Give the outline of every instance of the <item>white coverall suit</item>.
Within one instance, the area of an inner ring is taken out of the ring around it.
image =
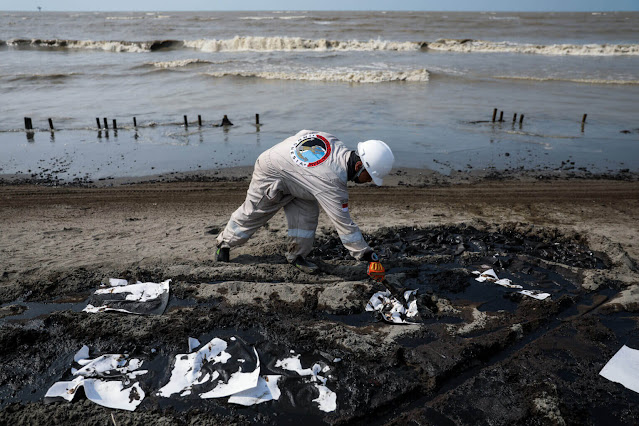
[[[373,251],[364,239],[358,226],[352,221],[348,208],[347,171],[348,161],[352,151],[346,148],[339,139],[329,133],[302,130],[261,154],[257,159],[245,202],[233,213],[226,227],[217,237],[218,247],[234,247],[244,243],[283,206],[288,224],[288,249],[287,258],[290,263],[300,255],[305,258],[312,249],[319,213],[319,205],[326,212],[335,226],[341,240],[352,256],[360,260],[365,253]]]

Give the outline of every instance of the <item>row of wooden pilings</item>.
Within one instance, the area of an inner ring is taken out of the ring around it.
[[[504,120],[503,118],[504,112],[503,110],[499,111],[499,120],[496,120],[498,109],[494,107],[492,117],[492,121],[493,123],[498,122],[503,122]],[[586,123],[587,115],[589,114],[583,114],[581,122],[581,127],[582,131],[583,131],[585,123]],[[524,119],[524,114],[522,113],[519,117],[519,123],[520,127],[523,123]],[[512,121],[513,124],[517,122],[518,113],[514,113]]]
[[[109,124],[108,120],[105,116],[101,124],[100,118],[96,117],[96,123],[98,130],[104,129],[109,131]],[[24,117],[24,123],[26,131],[33,131],[33,123],[32,118],[28,117]],[[219,126],[225,126],[234,125],[228,118],[225,114]],[[51,131],[55,130],[52,119],[48,117],[48,124]],[[112,129],[117,131],[118,127],[116,119],[112,119]],[[186,129],[189,125],[187,114],[183,116],[184,122],[184,126]],[[260,126],[260,121],[259,114],[255,114],[255,125]],[[197,122],[199,127],[203,126],[202,116],[198,114],[198,118]],[[133,126],[137,128],[137,119],[134,115],[133,120]]]

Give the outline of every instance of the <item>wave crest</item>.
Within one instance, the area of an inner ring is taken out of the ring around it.
[[[567,44],[544,45],[464,39],[441,39],[434,42],[392,41],[378,39],[365,41],[348,40],[307,39],[296,37],[281,37],[237,36],[230,39],[206,39],[182,41],[175,40],[133,41],[109,41],[46,39],[13,39],[5,41],[0,40],[0,46],[24,48],[90,49],[117,52],[145,52],[169,49],[189,48],[207,52],[234,51],[418,51],[442,51],[466,53],[506,53],[552,55],[610,56],[623,55],[639,55],[639,44],[587,44],[583,45]]]
[[[21,48],[41,48],[74,49],[102,50],[114,52],[130,52],[135,53],[144,52],[148,52],[162,49],[178,47],[182,45],[182,42],[174,40],[146,41],[139,42],[131,41],[104,41],[82,40],[48,39],[13,39],[5,41],[7,46]]]
[[[204,39],[184,42],[184,46],[208,52],[229,51],[277,51],[310,50],[370,51],[377,50],[412,51],[419,50],[422,43],[410,42],[399,42],[379,40],[359,41],[355,40],[343,41],[320,39],[316,40],[291,37],[243,37],[237,36],[231,39]]]
[[[157,62],[152,62],[147,65],[152,65],[157,68],[166,69],[186,67],[193,65],[207,64],[211,64],[213,62],[209,61],[200,59],[186,59],[182,60],[167,61]]]
[[[396,82],[427,82],[429,79],[429,74],[427,70],[423,69],[404,71],[364,71],[354,70],[329,69],[307,72],[260,71],[225,71],[206,73],[204,75],[218,78],[227,76],[240,77],[259,78],[271,80],[290,80],[311,81],[334,82],[363,83],[373,83]]]
[[[598,56],[631,55],[639,55],[639,45],[635,44],[622,45],[620,44],[588,44],[584,45],[566,44],[543,45],[527,44],[522,44],[506,42],[495,42],[479,40],[465,39],[442,39],[428,44],[427,46],[429,50],[469,53],[475,52],[482,53],[510,53],[529,54],[552,55]]]

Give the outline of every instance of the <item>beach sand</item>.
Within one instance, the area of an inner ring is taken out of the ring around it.
[[[286,221],[281,211],[244,246],[231,250],[231,264],[214,263],[215,237],[244,198],[251,169],[238,169],[218,174],[173,177],[173,182],[103,182],[101,187],[0,185],[0,367],[0,424],[66,424],[80,421],[87,424],[278,424],[307,423],[434,424],[633,424],[639,407],[637,394],[599,376],[599,371],[624,343],[632,346],[639,316],[639,182],[635,179],[537,178],[533,176],[441,176],[427,171],[399,170],[384,187],[352,186],[350,208],[355,221],[383,254],[390,281],[420,290],[417,302],[424,311],[422,325],[397,326],[380,322],[363,309],[371,295],[382,287],[366,280],[365,265],[347,256],[325,214],[321,213],[315,250],[310,256],[326,271],[313,277],[300,272],[285,263]],[[221,400],[174,400],[154,396],[152,388],[136,412],[113,411],[77,397],[73,403],[43,404],[44,392],[68,371],[70,358],[84,343],[99,353],[137,352],[151,359],[185,353],[187,338],[217,335],[239,335],[250,344],[272,341],[301,353],[329,359],[339,358],[329,385],[337,394],[337,411],[326,414],[313,407],[291,407],[278,401],[244,409]],[[171,278],[171,301],[164,315],[147,317],[119,314],[85,314],[65,304],[80,304],[108,277],[157,282]],[[540,301],[472,279],[471,272],[490,261],[496,271],[525,277],[553,295]],[[471,239],[535,241],[534,251],[514,250],[514,244],[496,247],[495,251],[450,253],[451,236],[461,235],[467,248]],[[43,301],[61,308],[37,315]],[[415,238],[420,229],[444,239]]]

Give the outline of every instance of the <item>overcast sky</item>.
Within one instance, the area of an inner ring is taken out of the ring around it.
[[[639,11],[639,0],[443,0],[306,0],[147,0],[106,0],[100,1],[88,0],[0,0],[0,10],[37,10],[38,5],[45,11],[98,11],[105,10],[114,11],[118,10],[125,11],[135,10],[140,11],[172,11],[183,10],[187,11],[200,10],[206,11],[227,10],[419,10],[442,11],[613,11],[617,10],[630,11]]]

